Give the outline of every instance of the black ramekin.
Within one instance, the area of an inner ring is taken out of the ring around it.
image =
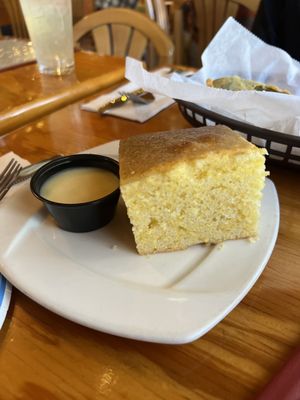
[[[89,202],[74,204],[68,204],[53,202],[41,196],[40,191],[43,184],[49,177],[63,170],[75,167],[94,167],[109,170],[119,178],[119,166],[118,162],[111,158],[104,156],[92,154],[77,154],[56,159],[48,163],[42,167],[35,173],[31,179],[30,186],[32,193],[43,203],[55,220],[60,228],[67,231],[76,232],[86,232],[94,230],[104,226],[110,222],[114,215],[120,194],[119,186],[115,191],[108,195],[99,199]]]

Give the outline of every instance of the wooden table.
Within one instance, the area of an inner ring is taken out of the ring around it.
[[[190,344],[182,345],[166,345],[146,343],[115,337],[80,326],[54,314],[32,301],[15,288],[8,315],[0,334],[0,397],[4,399],[40,400],[77,399],[161,399],[250,400],[264,386],[300,343],[300,257],[299,250],[300,228],[300,201],[299,172],[271,167],[271,177],[277,186],[281,207],[281,222],[278,240],[274,251],[263,273],[253,288],[241,303],[219,324],[200,339]],[[70,154],[116,139],[145,132],[188,127],[175,105],[144,124],[135,123],[111,117],[100,117],[92,113],[80,111],[79,104],[73,104],[30,125],[12,132],[0,138],[0,155],[10,150],[33,162],[57,153]],[[39,89],[30,84],[33,75],[39,78],[35,64],[13,70],[14,78],[24,87],[20,96],[35,95]],[[77,60],[77,74],[96,74],[93,63],[117,63],[117,59],[101,58],[97,61],[87,56]],[[5,75],[0,75],[0,86],[5,80]]]
[[[111,71],[115,71],[124,67],[124,59],[117,57],[113,57],[107,56],[99,57],[95,54],[87,52],[75,52],[75,73],[70,74],[62,77],[40,74],[36,63],[29,63],[21,68],[17,67],[1,72],[0,83],[0,113],[6,112],[17,106],[21,106],[32,101],[53,95],[79,82],[83,82],[90,78],[94,78],[100,75]]]

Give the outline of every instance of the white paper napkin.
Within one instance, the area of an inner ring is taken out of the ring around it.
[[[8,309],[10,301],[11,296],[12,288],[11,284],[0,274],[0,330],[4,322]],[[0,157],[0,174],[4,169],[6,165],[7,165],[11,158],[13,158],[20,162],[23,167],[30,164],[27,160],[25,160],[14,153],[10,152]],[[9,191],[6,195],[3,201],[4,201],[10,196],[11,192]],[[0,205],[1,208],[1,202]]]
[[[155,100],[150,103],[146,105],[137,104],[130,101],[123,105],[119,107],[114,108],[110,110],[105,111],[105,114],[111,115],[135,121],[142,123],[148,120],[160,112],[174,103],[174,101],[172,98],[157,94],[154,94]],[[132,92],[142,87],[130,82],[121,86],[115,90],[107,94],[101,96],[87,103],[81,105],[81,109],[88,111],[97,112],[99,108],[105,105],[112,100],[120,96],[120,92]],[[160,74],[168,71],[170,69],[162,69],[154,74]]]
[[[254,35],[231,17],[224,24],[203,53],[202,58],[203,68],[191,78],[187,78],[180,75],[175,75],[170,78],[160,76],[147,72],[139,61],[130,58],[126,59],[126,78],[136,85],[152,92],[195,103],[224,115],[262,127],[269,129],[292,134],[300,135],[300,63],[293,59],[284,51],[273,46],[268,45]],[[222,76],[238,75],[244,78],[276,85],[290,90],[294,95],[289,95],[270,92],[244,91],[232,91],[207,87],[205,82],[207,78],[217,79]]]

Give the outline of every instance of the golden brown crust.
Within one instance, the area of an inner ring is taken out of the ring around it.
[[[207,127],[195,128],[146,134],[131,137],[120,141],[119,155],[120,169],[120,181],[121,185],[128,183],[149,175],[155,172],[163,172],[170,169],[176,164],[183,161],[186,162],[207,157],[210,154],[216,157],[220,153],[230,155],[252,151],[259,151],[256,146],[245,140],[240,135],[229,128],[222,125]]]

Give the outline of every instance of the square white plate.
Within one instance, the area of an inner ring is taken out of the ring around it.
[[[272,182],[267,178],[262,201],[260,237],[256,243],[245,240],[228,241],[221,245],[213,246],[197,245],[183,251],[145,256],[138,256],[124,204],[120,200],[116,216],[112,222],[104,228],[88,233],[70,233],[59,229],[39,202],[31,194],[28,182],[18,185],[11,194],[1,202],[0,207],[0,268],[4,276],[21,291],[40,304],[60,315],[86,326],[105,332],[129,338],[162,343],[185,343],[197,339],[221,321],[245,296],[262,272],[272,252],[277,237],[279,222],[279,206],[276,190]],[[89,150],[89,153],[104,154],[118,158],[118,141]]]

